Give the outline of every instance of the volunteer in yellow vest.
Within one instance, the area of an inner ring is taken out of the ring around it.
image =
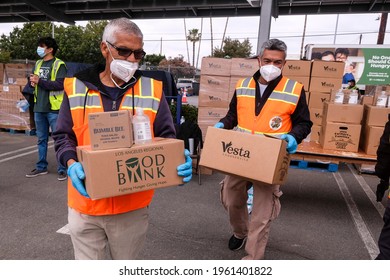
[[[55,131],[59,111],[64,95],[64,87],[63,83],[66,76],[67,70],[64,62],[54,56],[59,48],[56,42],[52,37],[45,37],[38,40],[37,54],[42,58],[36,62],[33,73],[29,76],[30,86],[34,88],[34,116],[36,129],[36,133],[38,140],[38,161],[35,168],[25,176],[29,178],[47,174],[48,170],[47,152],[48,148],[49,130]],[[67,179],[65,166],[58,162],[57,172],[58,174],[58,180],[62,181]]]
[[[239,80],[236,85],[235,93],[231,101],[227,115],[218,122],[214,127],[226,129],[236,129],[244,133],[256,134],[260,137],[264,134],[276,136],[287,141],[287,149],[289,153],[294,153],[299,143],[310,133],[312,124],[302,84],[281,75],[281,71],[285,63],[287,51],[285,43],[277,39],[271,39],[263,44],[259,55],[252,57],[258,59],[260,69],[251,77]],[[243,259],[264,259],[265,250],[268,240],[271,222],[280,214],[280,203],[279,198],[282,194],[279,185],[271,185],[259,182],[253,182],[234,176],[226,176],[221,183],[221,200],[228,213],[229,219],[233,234],[228,243],[229,250],[238,250],[244,246],[247,254]],[[253,204],[250,220],[247,205],[247,189],[253,184]]]
[[[134,115],[141,107],[150,119],[153,136],[158,137],[175,138],[175,129],[169,107],[164,95],[161,82],[150,78],[144,77],[138,69],[138,64],[145,55],[143,48],[143,34],[136,24],[126,18],[121,18],[110,21],[105,28],[100,45],[101,52],[105,60],[105,65],[96,65],[77,74],[72,78],[65,79],[65,94],[58,121],[58,128],[54,135],[57,158],[68,167],[68,222],[76,259],[105,259],[106,248],[108,248],[112,259],[135,259],[143,246],[148,225],[148,208],[153,196],[153,190],[109,198],[94,200],[90,199],[84,185],[85,174],[82,165],[77,161],[76,146],[86,145],[90,144],[88,124],[88,114],[94,112],[125,110],[130,110]],[[188,182],[192,176],[192,162],[189,155],[189,151],[185,150],[185,163],[177,167],[178,175],[183,177],[183,183]]]

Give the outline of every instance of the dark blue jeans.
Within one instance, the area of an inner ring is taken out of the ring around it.
[[[376,259],[379,260],[390,260],[390,199],[388,199],[388,203],[383,217],[384,225],[381,232],[378,242],[378,244],[380,252]]]
[[[49,137],[49,128],[51,128],[52,133],[56,128],[56,124],[58,116],[58,113],[34,113],[35,122],[36,126],[36,134],[38,138],[38,161],[36,165],[36,170],[47,170],[48,163],[47,160],[48,141]],[[58,162],[57,172],[66,172],[66,168],[59,163]]]

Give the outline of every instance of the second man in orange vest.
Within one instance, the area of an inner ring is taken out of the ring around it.
[[[305,92],[302,84],[282,76],[281,71],[286,61],[287,47],[285,43],[277,39],[271,39],[263,44],[260,53],[254,58],[258,59],[260,69],[253,76],[238,81],[234,95],[231,101],[227,115],[218,122],[214,127],[226,129],[236,129],[244,133],[249,133],[258,135],[269,134],[280,137],[288,142],[287,149],[289,153],[295,153],[298,144],[310,133],[312,124],[306,100]],[[221,200],[229,215],[229,220],[233,233],[228,244],[229,249],[238,250],[244,246],[247,254],[243,259],[264,259],[265,250],[268,240],[271,222],[278,216],[281,208],[279,198],[282,194],[279,185],[272,185],[256,182],[251,182],[235,176],[226,176],[222,183]],[[250,220],[247,207],[247,188],[253,183],[253,206]]]

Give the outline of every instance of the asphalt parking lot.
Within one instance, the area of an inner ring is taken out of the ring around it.
[[[265,258],[269,260],[371,260],[378,254],[377,242],[382,226],[382,214],[384,210],[384,204],[375,202],[375,190],[378,180],[374,175],[358,173],[353,165],[340,164],[337,172],[290,168],[287,182],[282,188],[284,194],[281,198],[282,207],[281,216],[273,223]],[[0,260],[73,260],[73,251],[70,238],[67,231],[66,183],[57,181],[54,152],[51,143],[48,156],[49,164],[49,174],[33,178],[26,178],[25,174],[32,169],[37,158],[36,137],[1,131],[0,136],[0,221]],[[150,224],[146,244],[138,258],[146,260],[238,260],[244,255],[244,251],[231,252],[227,247],[227,242],[231,234],[225,211],[219,201],[219,184],[224,174],[214,173],[210,175],[202,175],[202,184],[198,185],[198,175],[194,175],[193,180],[184,186],[166,188],[157,190],[150,208]]]

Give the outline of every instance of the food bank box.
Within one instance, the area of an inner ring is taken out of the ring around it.
[[[92,199],[97,199],[116,196],[148,190],[178,185],[183,184],[182,177],[177,175],[177,166],[185,162],[184,153],[184,141],[176,139],[155,138],[152,143],[140,145],[136,144],[129,148],[124,148],[93,151],[90,146],[81,146],[77,148],[78,159],[83,166],[86,176],[85,183],[87,192]]]
[[[359,141],[361,129],[361,124],[353,124],[330,122],[324,122],[322,128],[320,135],[320,145],[325,149],[335,150],[349,152],[358,152],[359,145]]]
[[[121,111],[104,112],[94,113],[90,113],[88,116],[90,134],[91,146],[92,150],[97,150],[119,148],[125,148],[133,146],[133,136],[132,129],[131,116],[130,111],[123,110]]]
[[[248,134],[240,132],[209,127],[207,133],[204,144],[200,161],[200,165],[225,173],[245,178],[270,184],[282,184],[286,181],[290,158],[286,150],[287,143],[282,140],[274,138]]]

